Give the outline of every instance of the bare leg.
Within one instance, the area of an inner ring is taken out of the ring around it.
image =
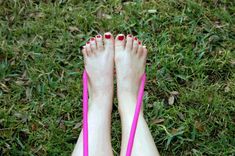
[[[89,150],[89,156],[112,156],[113,154],[111,144],[111,117],[113,94],[113,79],[114,57],[114,41],[113,36],[109,33],[104,34],[104,40],[101,35],[96,36],[96,38],[91,38],[90,43],[89,41],[83,49],[83,53],[85,60],[85,68],[88,74],[89,80],[89,111],[88,116]],[[72,155],[77,156],[83,156],[83,134],[81,131],[79,138]]]
[[[115,44],[115,62],[117,73],[118,100],[119,104],[119,111],[121,116],[122,130],[122,139],[121,152],[121,156],[125,156],[126,151],[132,122],[134,114],[136,103],[138,91],[140,84],[141,80],[140,79],[145,70],[145,65],[146,61],[147,51],[146,47],[143,47],[141,42],[136,38],[134,38],[129,34],[125,40],[125,36],[121,34],[116,37]],[[158,156],[159,154],[146,122],[143,116],[143,111],[140,114],[137,128],[132,152],[132,156],[144,156],[142,155],[151,156]]]

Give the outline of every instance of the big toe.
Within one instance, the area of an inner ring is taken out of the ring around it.
[[[114,48],[114,40],[113,35],[109,32],[108,32],[104,34],[104,44],[106,49],[113,50]]]
[[[119,36],[118,34],[115,40],[115,52],[119,52],[124,50],[125,46],[125,36],[123,34],[119,34]]]

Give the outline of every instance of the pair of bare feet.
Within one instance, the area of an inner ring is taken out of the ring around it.
[[[117,35],[115,39],[111,33],[105,33],[103,36],[99,35],[90,39],[82,49],[85,61],[85,68],[88,74],[89,96],[89,104],[88,121],[89,127],[88,131],[89,135],[89,156],[112,156],[113,152],[111,144],[111,116],[113,101],[114,64],[116,69],[118,102],[121,119],[122,129],[122,142],[120,155],[124,156],[126,151],[132,121],[134,114],[138,91],[141,81],[141,77],[145,70],[147,51],[146,47],[141,44],[143,43],[131,35],[124,36],[123,34]],[[132,151],[132,156],[141,156],[146,155],[151,156],[155,156],[159,155],[153,139],[143,116],[143,112],[140,112],[139,120],[136,132],[134,145]],[[83,156],[83,142],[82,138],[83,132],[81,132],[77,143],[73,152],[73,155],[79,156]]]
[[[122,34],[117,35],[115,40],[111,33],[105,33],[103,37],[100,35],[95,36],[97,37],[92,38],[87,42],[82,51],[85,59],[85,68],[88,74],[89,78],[89,95],[93,96],[93,94],[106,93],[112,93],[113,88],[114,70],[114,65],[115,63],[117,79],[118,96],[121,101],[122,98],[120,97],[130,95],[136,97],[137,97],[138,90],[140,83],[140,79],[145,70],[145,65],[147,53],[146,47],[142,45],[142,42],[138,40],[138,38],[131,35],[127,35],[126,37]],[[134,109],[136,106],[129,106],[126,108],[122,108],[126,106],[119,105],[119,110]]]

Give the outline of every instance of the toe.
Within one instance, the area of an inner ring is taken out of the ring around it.
[[[119,36],[118,34],[115,40],[115,50],[116,52],[123,51],[125,46],[125,36],[123,34],[119,34]]]
[[[131,51],[133,46],[133,39],[132,35],[128,34],[130,35],[127,35],[127,37],[126,41],[127,39],[126,44],[126,49],[129,51]]]
[[[104,34],[104,40],[105,48],[112,49],[114,48],[114,40],[113,35],[109,32],[108,32]]]
[[[84,58],[86,58],[87,57],[86,46],[83,46],[82,53]]]
[[[92,55],[92,51],[91,46],[89,40],[86,44],[86,47],[87,55],[90,56]]]
[[[92,52],[94,52],[95,53],[97,49],[96,42],[95,38],[94,37],[90,39],[90,44]]]
[[[147,55],[147,50],[146,46],[143,46],[143,52],[142,56],[146,61]]]
[[[132,51],[133,53],[137,53],[138,47],[139,46],[138,43],[139,42],[137,37],[134,37],[133,46]]]
[[[140,57],[142,57],[143,51],[143,47],[141,43],[139,41],[138,45],[139,44],[137,52],[137,55]]]
[[[97,49],[100,51],[102,51],[104,48],[102,37],[102,35],[97,35],[96,37]]]

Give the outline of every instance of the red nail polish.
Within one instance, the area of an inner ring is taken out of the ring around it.
[[[138,38],[136,37],[134,37],[134,40],[138,40]]]
[[[92,41],[93,41],[96,39],[94,38],[89,39]]]
[[[132,37],[132,35],[130,34],[128,34],[128,37]]]
[[[111,37],[111,35],[109,34],[105,34],[105,38],[107,39],[110,39]]]
[[[124,36],[118,36],[118,40],[122,41],[124,38]]]
[[[101,35],[98,35],[95,37],[100,38],[101,38]]]
[[[139,40],[138,44],[141,45],[141,42]]]
[[[90,44],[89,40],[87,43],[88,44]]]

